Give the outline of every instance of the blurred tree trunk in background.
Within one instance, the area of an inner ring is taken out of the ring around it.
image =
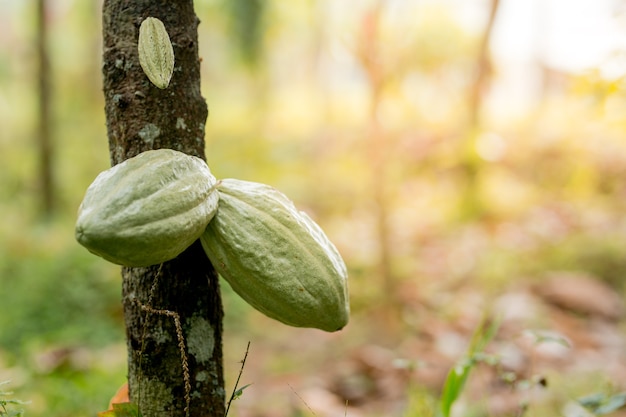
[[[38,112],[38,130],[37,130],[39,154],[39,172],[41,199],[41,211],[44,216],[49,217],[52,213],[54,209],[54,182],[52,162],[53,158],[52,130],[51,121],[51,69],[49,60],[47,3],[46,0],[37,0],[37,38],[38,80],[39,105]]]
[[[89,101],[95,100],[97,94],[97,99],[101,98],[101,80],[100,70],[102,66],[101,57],[101,38],[100,34],[91,30],[87,30],[88,42],[91,46],[89,49],[90,56],[85,58],[86,64],[87,78],[88,88],[85,95]],[[101,20],[102,4],[103,0],[89,0],[85,6],[87,8],[86,19],[89,25],[94,25],[99,24]]]
[[[489,15],[485,29],[481,38],[477,55],[475,67],[475,77],[470,89],[469,98],[469,122],[471,126],[480,126],[480,113],[482,109],[482,104],[485,91],[489,83],[492,73],[492,65],[489,52],[489,45],[492,35],[496,17],[499,6],[499,0],[490,0]]]
[[[260,57],[263,51],[263,19],[266,6],[266,0],[230,0],[225,3],[227,13],[230,18],[230,29],[236,43],[243,59],[246,64],[254,68],[258,63]]]
[[[200,91],[200,67],[197,29],[199,21],[195,14],[192,0],[105,0],[103,7],[103,70],[106,120],[112,166],[149,149],[172,148],[204,159],[204,128],[208,110]],[[222,308],[217,275],[197,241],[179,257],[164,264],[143,268],[123,268],[123,302],[126,325],[129,367],[128,374],[131,401],[138,404],[144,416],[224,416],[224,388],[222,364]],[[138,30],[142,21],[150,15],[162,20],[171,38],[175,55],[175,71],[169,87],[162,91],[150,83],[139,65],[137,53]],[[180,358],[179,339],[173,313],[178,315],[184,340],[185,359]],[[187,396],[192,386],[190,409],[186,410]],[[188,367],[189,379],[185,381],[183,368]]]
[[[234,45],[243,65],[249,72],[249,79],[248,94],[251,98],[250,118],[246,123],[253,131],[259,132],[263,127],[267,114],[270,80],[264,56],[264,40],[265,18],[267,6],[267,0],[229,0],[224,3],[226,15],[228,19],[228,26]]]
[[[465,176],[465,184],[461,201],[462,220],[472,220],[485,214],[485,209],[481,201],[478,178],[481,163],[476,148],[477,140],[481,132],[481,112],[483,108],[484,96],[492,75],[492,65],[489,52],[489,44],[491,39],[500,2],[496,0],[491,0],[489,4],[489,14],[486,27],[481,38],[474,67],[475,71],[473,82],[470,86],[468,94],[468,119],[465,137],[464,154],[462,165]]]
[[[397,329],[393,328],[397,322],[395,318],[399,304],[396,300],[396,285],[392,269],[391,244],[391,232],[389,224],[388,168],[389,164],[389,151],[385,133],[381,127],[379,119],[379,110],[384,89],[389,80],[390,76],[381,65],[381,55],[379,49],[381,45],[379,30],[381,16],[385,4],[384,0],[376,3],[365,15],[362,22],[359,44],[358,57],[367,75],[370,92],[368,138],[368,144],[367,148],[374,207],[376,211],[376,237],[379,249],[378,273],[382,280],[382,288],[385,295],[385,303],[383,313],[386,324],[384,328],[392,333]]]

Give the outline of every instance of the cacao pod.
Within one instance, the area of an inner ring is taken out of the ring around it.
[[[272,318],[292,326],[317,328],[327,331],[338,331],[347,324],[349,317],[349,307],[346,266],[337,250],[317,224],[305,213],[297,210],[293,203],[282,193],[267,185],[232,179],[224,179],[219,182],[217,188],[220,200],[217,213],[201,237],[202,246],[215,268],[239,296],[259,311]]]
[[[209,168],[202,159],[169,149],[158,149],[144,152],[117,165],[99,174],[89,187],[79,208],[75,231],[76,239],[90,251],[114,263],[127,266],[145,266],[162,263],[177,256],[198,239],[217,210],[219,196],[215,189],[216,181]]]

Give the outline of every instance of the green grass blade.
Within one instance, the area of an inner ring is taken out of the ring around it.
[[[477,362],[475,357],[483,352],[483,351],[496,334],[499,327],[499,321],[483,320],[473,336],[466,356],[449,371],[444,384],[439,402],[438,413],[438,417],[449,417],[453,405],[460,396],[471,371]]]

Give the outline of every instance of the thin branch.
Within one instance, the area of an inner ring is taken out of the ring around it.
[[[227,404],[227,407],[224,415],[225,417],[227,416],[232,402],[236,397],[237,388],[242,374],[249,351],[250,344],[249,340],[247,346],[243,360],[241,362],[241,367],[230,398]]]

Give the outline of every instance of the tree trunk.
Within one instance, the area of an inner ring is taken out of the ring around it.
[[[484,92],[489,82],[492,72],[492,66],[489,54],[489,44],[492,37],[496,17],[499,6],[499,0],[491,0],[489,7],[489,17],[481,39],[477,55],[475,68],[475,77],[469,93],[469,123],[471,127],[481,126],[480,113],[483,106]]]
[[[54,206],[54,186],[52,164],[52,160],[53,148],[51,136],[51,81],[48,45],[47,39],[48,35],[47,0],[37,0],[37,45],[38,67],[39,108],[38,123],[38,140],[40,156],[40,170],[42,209],[44,216],[48,217],[52,214]]]
[[[369,164],[372,194],[376,217],[376,236],[379,246],[378,273],[382,280],[381,287],[386,295],[381,316],[385,321],[383,325],[389,336],[397,332],[399,305],[396,295],[396,282],[392,269],[391,237],[392,233],[389,220],[389,147],[388,138],[379,120],[379,113],[384,91],[389,80],[389,75],[380,64],[381,57],[380,50],[382,43],[380,32],[381,18],[384,11],[385,4],[384,0],[378,0],[363,18],[360,42],[359,57],[367,75],[370,91],[369,118],[367,137],[367,159]]]
[[[481,113],[483,109],[484,96],[492,74],[492,66],[489,54],[489,45],[492,35],[500,2],[499,0],[490,0],[489,7],[489,17],[479,45],[475,63],[475,73],[474,80],[468,92],[468,117],[466,137],[463,144],[463,158],[461,166],[465,175],[464,182],[462,187],[461,210],[461,221],[471,221],[486,215],[486,210],[481,199],[478,181],[482,163],[476,152],[476,142],[481,131],[482,127]]]
[[[209,112],[200,92],[200,62],[198,57],[197,28],[199,21],[194,12],[192,0],[105,0],[103,8],[103,31],[104,43],[103,68],[106,120],[112,166],[149,149],[172,148],[204,159],[204,125]],[[192,246],[177,258],[166,263],[145,268],[123,268],[123,302],[127,333],[129,390],[131,401],[138,404],[144,417],[161,416],[224,416],[224,387],[222,365],[222,308],[217,275],[197,241]],[[175,70],[169,87],[162,91],[150,83],[139,65],[137,50],[138,33],[141,22],[150,16],[162,19],[171,39],[175,55]]]

